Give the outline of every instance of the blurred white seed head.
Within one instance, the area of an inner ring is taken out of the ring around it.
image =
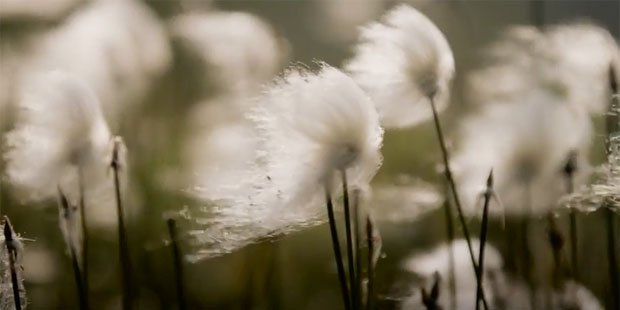
[[[257,147],[252,167],[240,171],[241,177],[235,180],[235,184],[219,184],[230,189],[221,191],[222,196],[210,197],[218,206],[212,209],[213,215],[205,217],[206,229],[194,232],[202,250],[196,258],[215,255],[231,251],[265,237],[283,234],[322,222],[324,215],[326,185],[336,198],[341,187],[337,171],[345,168],[351,188],[362,188],[369,183],[381,164],[380,148],[383,134],[377,114],[371,101],[352,80],[343,73],[325,64],[320,64],[320,70],[314,73],[302,68],[293,68],[269,87],[261,97],[257,99],[247,116],[252,121]]]
[[[413,179],[415,180],[404,180],[394,184],[378,184],[374,186],[372,198],[368,204],[373,211],[374,218],[380,222],[385,221],[395,223],[413,222],[421,216],[442,206],[443,198],[442,194],[431,184],[421,180]]]
[[[15,128],[6,135],[5,139],[7,150],[4,156],[6,163],[6,177],[18,196],[27,201],[34,201],[57,197],[58,187],[74,202],[79,200],[80,177],[84,188],[87,210],[95,211],[102,209],[97,207],[113,201],[113,185],[109,169],[110,159],[113,141],[97,99],[88,86],[75,76],[58,71],[33,75],[20,92],[18,113]],[[93,224],[104,223],[110,217],[91,216]]]
[[[548,27],[542,31],[532,26],[517,26],[510,28],[495,42],[486,48],[483,54],[484,66],[470,74],[467,80],[471,101],[479,104],[519,102],[525,94],[534,89],[547,92],[562,99],[566,104],[572,104],[588,113],[602,113],[606,108],[608,100],[607,80],[610,66],[620,67],[620,51],[614,39],[608,31],[595,25],[580,23],[574,23]]]
[[[155,79],[167,69],[171,59],[171,53],[166,32],[152,12],[141,1],[111,0],[109,1],[90,1],[82,6],[72,14],[60,25],[44,35],[28,65],[27,72],[35,72],[58,70],[69,72],[78,77],[91,86],[101,101],[103,110],[114,128],[120,122],[120,118],[131,111],[142,99]],[[27,76],[22,83],[30,83]]]
[[[389,11],[380,21],[369,25],[361,30],[359,43],[355,49],[355,55],[345,66],[346,70],[354,79],[374,100],[381,117],[382,124],[387,127],[404,127],[411,126],[426,120],[432,116],[428,100],[433,97],[439,111],[447,106],[450,81],[454,74],[455,67],[453,54],[446,39],[439,29],[425,16],[410,6],[400,5]]]
[[[210,83],[214,83],[216,90],[243,95],[253,95],[262,84],[271,80],[281,68],[286,57],[286,44],[284,40],[276,35],[271,26],[258,17],[251,14],[240,12],[210,12],[206,13],[192,13],[179,16],[172,20],[169,27],[173,38],[179,46],[200,59],[205,68],[207,78]]]
[[[486,188],[486,179],[491,168],[494,172],[494,190],[504,204],[506,215],[542,214],[557,205],[557,200],[567,192],[567,182],[564,167],[570,156],[576,155],[577,170],[574,175],[575,186],[580,185],[588,171],[587,156],[592,137],[592,131],[589,116],[556,98],[543,95],[529,97],[525,94],[521,103],[488,105],[463,122],[458,139],[460,146],[452,161],[457,184],[467,213],[475,214],[482,202],[479,198]],[[489,213],[493,215],[503,215],[500,206],[492,204]]]

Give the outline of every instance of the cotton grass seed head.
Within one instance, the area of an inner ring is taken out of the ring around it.
[[[382,124],[387,127],[405,127],[414,125],[430,118],[432,114],[428,99],[434,99],[439,110],[447,106],[450,81],[453,77],[455,68],[454,59],[450,46],[442,33],[428,18],[410,6],[400,4],[388,12],[381,20],[362,28],[359,43],[355,49],[355,56],[345,64],[345,69],[353,78],[374,100],[381,117]]]
[[[235,181],[236,190],[225,191],[227,197],[214,197],[214,201],[218,204],[202,222],[208,228],[193,232],[201,248],[195,259],[221,254],[269,237],[281,235],[324,221],[325,188],[338,197],[341,186],[335,172],[339,170],[346,170],[350,187],[365,188],[381,164],[380,150],[383,132],[379,124],[379,118],[371,101],[349,76],[322,62],[316,73],[303,68],[292,68],[281,78],[275,81],[254,104],[247,116],[252,122],[257,143],[254,165],[242,173],[244,177]]]
[[[7,163],[6,174],[10,183],[28,200],[37,200],[56,196],[58,185],[64,190],[77,189],[77,182],[79,171],[83,172],[85,181],[89,182],[87,188],[96,188],[95,183],[101,180],[107,166],[105,160],[107,156],[111,137],[96,97],[89,87],[73,76],[59,71],[33,76],[22,90],[19,105],[18,117],[15,128],[6,135],[7,152],[4,157]]]

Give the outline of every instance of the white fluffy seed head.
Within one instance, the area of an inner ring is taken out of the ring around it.
[[[97,99],[89,87],[73,76],[60,72],[50,72],[31,77],[21,92],[17,122],[15,128],[6,135],[7,152],[4,157],[7,163],[6,174],[10,183],[29,200],[37,200],[56,196],[58,186],[77,189],[78,170],[82,171],[86,182],[96,182],[94,178],[86,178],[92,175],[102,175],[107,167],[106,159],[111,137]]]
[[[410,6],[399,5],[387,13],[380,22],[373,23],[361,29],[360,42],[355,49],[355,56],[344,66],[354,79],[374,100],[381,117],[382,124],[387,127],[405,127],[414,125],[430,118],[432,114],[428,100],[433,97],[439,110],[444,109],[447,105],[449,86],[455,70],[454,58],[450,46],[442,33],[428,18]]]
[[[262,96],[257,99],[247,116],[252,121],[257,147],[252,166],[242,169],[234,184],[219,184],[228,189],[218,192],[224,195],[210,198],[219,205],[212,210],[214,214],[204,221],[208,228],[194,232],[202,251],[195,258],[222,254],[269,236],[280,235],[322,222],[324,218],[325,198],[325,187],[328,187],[334,197],[338,197],[341,186],[338,170],[346,170],[350,188],[363,188],[368,184],[381,164],[380,150],[383,132],[379,124],[379,118],[371,101],[350,78],[338,70],[322,63],[317,73],[294,67],[268,88]]]

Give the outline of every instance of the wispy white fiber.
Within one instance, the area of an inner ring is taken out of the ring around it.
[[[5,136],[6,152],[4,156],[6,163],[6,177],[17,193],[25,201],[32,201],[55,198],[59,187],[74,202],[79,201],[79,181],[81,173],[87,205],[96,209],[95,205],[112,202],[113,196],[112,180],[109,171],[109,164],[112,139],[97,99],[89,87],[76,77],[66,73],[55,71],[33,76],[21,91],[19,98],[19,107],[15,128]]]
[[[381,20],[362,28],[359,43],[355,49],[355,56],[345,64],[345,69],[354,79],[373,99],[381,116],[381,123],[387,127],[404,127],[411,126],[426,120],[432,116],[429,98],[434,98],[438,110],[443,110],[448,104],[449,85],[455,70],[454,58],[450,46],[441,31],[425,16],[410,6],[398,5],[387,13]]]
[[[442,206],[443,198],[442,194],[431,184],[420,180],[411,180],[413,181],[401,182],[394,184],[377,184],[373,186],[371,198],[368,204],[373,211],[374,218],[379,222],[384,221],[396,223],[413,222],[421,216]]]
[[[381,164],[380,148],[383,134],[376,111],[371,101],[353,81],[342,72],[325,64],[320,64],[320,68],[316,73],[302,68],[292,68],[280,79],[276,80],[254,104],[247,116],[252,121],[254,134],[258,142],[252,167],[242,172],[243,176],[233,184],[221,184],[221,193],[210,198],[216,205],[203,221],[205,228],[194,232],[197,242],[203,247],[195,258],[207,257],[228,252],[266,237],[283,234],[322,222],[324,218],[326,186],[336,198],[341,187],[337,171],[341,169],[346,170],[350,188],[367,186]]]

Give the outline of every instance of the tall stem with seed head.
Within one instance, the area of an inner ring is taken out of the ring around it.
[[[122,142],[117,138],[114,142],[111,164],[110,165],[113,170],[118,222],[118,231],[119,253],[122,271],[121,275],[123,291],[122,299],[123,309],[127,310],[131,309],[133,293],[132,290],[133,290],[131,276],[131,263],[129,254],[129,250],[123,210],[121,194],[120,175],[121,166],[119,154]]]
[[[457,213],[468,248],[472,265],[477,278],[478,278],[480,271],[475,259],[469,231],[462,209],[462,207],[450,166],[449,161],[449,155],[445,141],[444,136],[433,97],[431,96],[429,100],[431,106],[433,117],[436,132],[440,145],[444,167],[444,171],[446,178],[449,183],[453,199],[457,209]],[[483,291],[481,294],[481,300],[483,301],[484,309],[488,309],[488,305]]]
[[[366,301],[367,309],[373,309],[374,305],[374,262],[373,258],[375,250],[375,245],[373,240],[374,236],[373,233],[374,229],[374,225],[369,216],[367,216],[366,221],[366,237],[368,250],[367,261],[367,276],[368,280],[367,285],[367,299]]]
[[[344,304],[346,310],[351,310],[351,301],[347,285],[347,282],[341,250],[336,224],[332,199],[329,189],[326,184],[325,190],[325,194],[328,218],[333,249],[335,257],[340,285],[342,295]]]
[[[5,215],[4,220],[4,229],[3,229],[5,241],[5,245],[7,249],[11,279],[12,288],[14,300],[14,305],[16,310],[22,310],[19,282],[16,265],[17,255],[17,249],[15,246],[15,242],[12,227],[9,220]]]

